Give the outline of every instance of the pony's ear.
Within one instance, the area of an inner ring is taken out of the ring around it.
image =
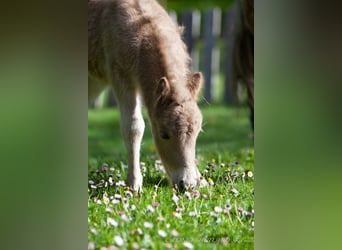
[[[158,85],[155,91],[156,95],[156,101],[155,105],[163,107],[168,105],[169,102],[171,102],[170,94],[171,90],[170,85],[166,77],[163,77],[159,80]]]
[[[202,86],[202,83],[203,77],[201,72],[195,72],[197,73],[193,73],[190,77],[190,80],[188,84],[188,88],[190,91],[193,97],[197,100],[198,93],[199,93]]]
[[[170,91],[170,85],[166,77],[162,77],[159,81],[157,89],[156,88],[157,93],[157,97],[160,98],[167,96],[168,96],[168,95]]]

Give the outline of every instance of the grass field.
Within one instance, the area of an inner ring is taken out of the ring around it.
[[[247,109],[236,109],[223,106],[206,106],[201,108],[204,117],[203,124],[204,132],[200,134],[197,143],[197,157],[199,170],[210,184],[208,187],[188,191],[184,193],[178,193],[169,186],[154,147],[148,124],[146,128],[141,152],[141,162],[144,178],[143,194],[134,194],[124,185],[127,165],[126,154],[119,130],[119,113],[114,109],[88,111],[88,139],[89,143],[88,178],[88,249],[253,249],[254,229],[254,156],[253,142],[250,138],[250,128]]]

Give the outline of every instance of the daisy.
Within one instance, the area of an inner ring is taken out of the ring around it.
[[[194,247],[190,242],[186,241],[183,243],[183,244],[185,248],[190,249],[194,249]]]
[[[114,236],[114,240],[117,245],[119,246],[123,246],[124,244],[124,240],[119,236]]]

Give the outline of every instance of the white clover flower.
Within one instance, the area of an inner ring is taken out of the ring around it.
[[[179,200],[179,197],[177,195],[173,194],[172,200],[177,204]]]
[[[153,228],[153,224],[149,222],[144,222],[144,227],[147,228],[151,228],[149,229]]]
[[[180,212],[184,210],[184,208],[182,207],[177,207],[176,210],[176,212]]]
[[[194,249],[194,247],[190,242],[186,241],[183,243],[183,244],[185,248],[190,249]]]
[[[109,225],[113,225],[111,226],[117,227],[118,226],[118,222],[117,222],[112,218],[108,217],[107,220],[107,224]]]
[[[165,248],[170,249],[172,249],[172,244],[168,243],[166,243],[164,244]]]
[[[221,207],[215,206],[214,211],[217,213],[221,213],[223,210]]]
[[[141,234],[142,236],[143,232],[141,228],[137,228],[137,231],[140,236]]]
[[[88,250],[94,250],[95,249],[95,245],[94,242],[88,242]]]
[[[119,180],[121,181],[116,182],[116,186],[119,186],[117,187],[121,186],[125,187],[126,185],[124,181],[123,180]]]
[[[105,211],[109,213],[113,213],[114,212],[112,207],[106,207]]]
[[[194,211],[190,211],[189,214],[190,217],[196,216],[196,212]]]
[[[174,212],[173,214],[176,218],[181,219],[182,217],[181,213]]]
[[[103,195],[103,200],[104,204],[106,204],[107,205],[110,201],[108,197],[106,191]]]
[[[126,214],[123,214],[120,216],[123,221],[128,222],[130,220]]]
[[[219,216],[216,214],[218,213],[213,212],[210,212],[210,216],[215,217]]]
[[[198,181],[200,182],[198,183],[200,188],[202,188],[208,186],[208,182],[204,179],[206,178],[202,178]]]
[[[114,197],[117,199],[121,199],[123,197],[119,194],[115,194]]]
[[[179,234],[174,228],[171,233],[172,235],[172,236],[176,237],[180,235]]]
[[[154,165],[156,170],[159,172],[164,173],[165,173],[165,169],[161,161],[162,160],[156,160]]]
[[[160,221],[164,221],[166,219],[164,217],[160,216],[156,218],[158,219],[156,220]]]
[[[136,242],[135,241],[132,245],[133,249],[139,249],[140,247],[138,243]]]
[[[117,245],[119,246],[123,246],[124,244],[124,240],[119,236],[114,236],[114,240]]]
[[[234,188],[230,191],[235,195],[233,196],[238,196],[239,195],[239,191],[236,189]]]
[[[115,199],[113,199],[112,202],[112,204],[119,204],[121,202],[119,200]]]
[[[148,205],[147,208],[147,210],[153,213],[155,212],[155,209],[150,205]]]
[[[191,200],[191,196],[190,192],[186,191],[185,190],[184,195],[190,200]]]
[[[162,237],[164,238],[168,235],[167,234],[166,232],[162,230],[158,230],[158,234]]]

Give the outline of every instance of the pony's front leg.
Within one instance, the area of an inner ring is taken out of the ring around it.
[[[138,191],[142,191],[142,186],[143,178],[141,173],[140,164],[140,149],[141,141],[143,136],[145,125],[141,112],[141,105],[140,98],[133,92],[126,91],[124,92],[118,93],[117,98],[120,110],[121,117],[120,122],[121,130],[125,143],[128,155],[128,170],[126,182],[133,190]]]

